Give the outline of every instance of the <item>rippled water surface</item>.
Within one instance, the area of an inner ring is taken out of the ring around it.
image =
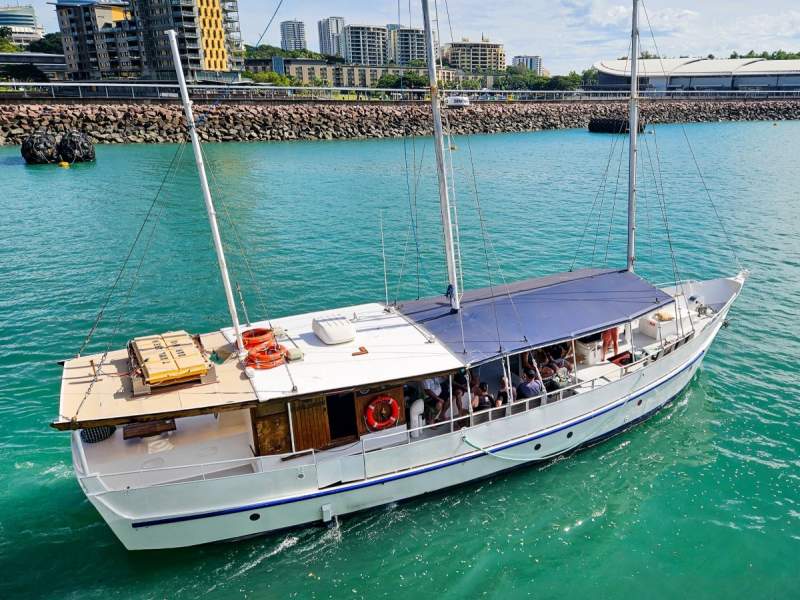
[[[679,401],[645,424],[602,445],[541,468],[524,469],[452,491],[342,519],[338,527],[302,529],[241,542],[170,551],[127,553],[82,495],[71,473],[68,436],[47,427],[57,413],[60,370],[56,361],[77,352],[174,158],[178,172],[167,179],[140,241],[149,251],[135,254],[89,348],[99,350],[138,335],[175,328],[204,331],[226,325],[226,312],[191,154],[174,146],[102,146],[95,165],[25,167],[16,148],[0,148],[0,502],[0,593],[5,597],[100,598],[165,598],[492,597],[796,597],[800,591],[800,399],[798,301],[800,290],[800,215],[797,156],[800,122],[690,125],[684,128],[741,261],[753,274],[700,371]],[[409,298],[443,291],[443,274],[432,148],[427,139],[208,145],[233,276],[241,285],[251,317],[285,314],[384,298],[379,226],[383,214],[390,297]],[[612,137],[569,131],[455,138],[454,161],[466,287],[543,274],[568,269],[577,251],[577,264],[623,264],[626,173]],[[663,185],[670,236],[681,277],[703,278],[735,273],[737,265],[696,172],[681,126],[664,126],[643,137],[638,270],[657,283],[673,279],[671,256],[656,188]],[[242,257],[247,256],[267,305],[262,307]],[[474,164],[484,228],[478,218],[470,156]],[[418,235],[409,235],[410,214],[414,214]]]

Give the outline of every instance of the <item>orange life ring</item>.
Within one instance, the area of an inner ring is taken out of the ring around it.
[[[246,349],[250,349],[264,344],[275,345],[275,338],[273,330],[268,328],[254,328],[242,332],[242,340]]]
[[[399,418],[399,404],[395,398],[387,395],[381,395],[372,400],[365,409],[365,419],[367,426],[370,431],[379,431],[394,426],[397,422]]]
[[[280,365],[284,364],[287,352],[284,346],[272,343],[273,344],[262,344],[249,350],[247,357],[245,361],[245,365],[256,369],[270,369]]]

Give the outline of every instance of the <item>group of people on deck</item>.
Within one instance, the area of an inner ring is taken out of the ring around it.
[[[557,344],[547,348],[524,353],[521,357],[520,383],[515,387],[510,383],[507,376],[501,376],[498,382],[496,395],[491,394],[489,383],[480,380],[476,370],[456,373],[453,377],[451,386],[448,379],[430,378],[423,381],[424,399],[429,408],[428,422],[439,422],[469,416],[471,406],[472,413],[492,408],[499,408],[519,399],[535,398],[557,390],[567,381],[574,368],[574,359],[570,344]],[[452,388],[452,403],[450,396]]]

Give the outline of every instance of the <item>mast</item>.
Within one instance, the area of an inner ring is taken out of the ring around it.
[[[430,85],[431,103],[433,120],[434,140],[439,188],[440,206],[444,234],[445,250],[451,307],[455,311],[460,310],[460,296],[456,266],[447,175],[446,171],[444,153],[444,142],[440,103],[438,89],[434,42],[428,0],[422,0],[423,19],[426,39],[426,50],[427,66]]]
[[[627,271],[633,271],[635,262],[636,199],[637,167],[637,150],[639,115],[638,80],[638,0],[633,0],[631,43],[631,76],[629,110],[629,179],[628,202],[628,229],[627,252]]]
[[[219,266],[228,307],[234,330],[236,345],[239,351],[244,351],[241,335],[241,330],[228,271],[215,210],[208,183],[198,135],[184,75],[179,51],[177,43],[177,35],[173,29],[166,32],[169,37],[172,55],[193,150],[197,168]]]

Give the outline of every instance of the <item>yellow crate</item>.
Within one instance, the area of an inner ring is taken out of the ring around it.
[[[146,384],[152,385],[160,385],[180,382],[202,377],[208,372],[209,366],[196,344],[186,331],[176,331],[162,334],[137,338],[132,341],[132,347],[141,366]]]

